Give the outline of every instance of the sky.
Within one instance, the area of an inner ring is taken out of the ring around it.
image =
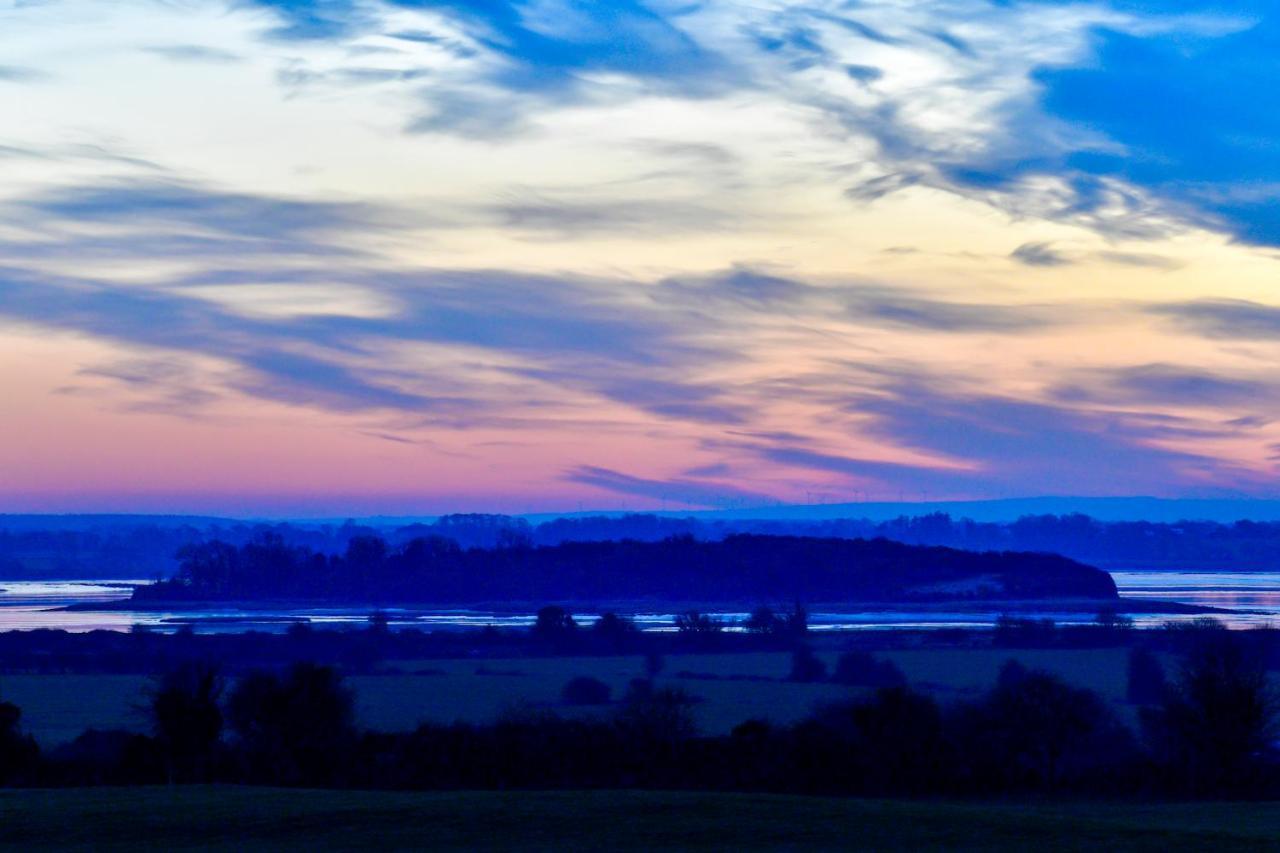
[[[1280,13],[1264,2],[983,0],[0,0],[0,512],[116,511],[312,515],[712,508],[834,501],[976,499],[1039,495],[1279,497],[1280,418]]]

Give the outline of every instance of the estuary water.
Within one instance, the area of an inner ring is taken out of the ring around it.
[[[102,629],[128,632],[138,626],[170,632],[189,624],[198,632],[283,631],[294,621],[305,620],[317,627],[359,626],[367,621],[371,608],[302,608],[247,610],[225,607],[179,612],[116,610],[100,611],[64,610],[70,604],[127,600],[133,587],[146,581],[126,580],[107,581],[0,581],[0,631],[47,628],[81,632]],[[1232,612],[1214,616],[1234,629],[1280,623],[1280,572],[1112,571],[1123,598],[1157,600],[1222,608]],[[810,619],[813,630],[881,630],[895,628],[927,628],[989,627],[1000,616],[1001,610],[903,607],[811,612]],[[533,623],[533,613],[443,609],[385,609],[391,626],[414,626],[426,630],[483,627],[519,627]],[[1063,625],[1093,622],[1097,611],[1049,609],[1017,615],[1051,618]],[[674,630],[674,612],[639,612],[632,614],[642,630]],[[1197,618],[1189,615],[1139,614],[1132,617],[1140,627]],[[729,622],[745,620],[747,613],[721,612],[711,614]],[[588,624],[597,614],[582,613],[579,620]]]

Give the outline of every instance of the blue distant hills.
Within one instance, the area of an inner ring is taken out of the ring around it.
[[[690,517],[707,520],[763,520],[794,521],[846,519],[881,521],[940,513],[981,522],[1009,522],[1025,516],[1082,514],[1104,522],[1139,521],[1166,523],[1181,521],[1209,521],[1228,524],[1244,520],[1264,522],[1280,522],[1280,499],[1116,497],[1041,496],[1037,497],[977,500],[854,502],[817,504],[785,504],[727,509],[654,511],[639,510],[645,514],[674,518]],[[0,514],[0,530],[76,530],[148,524],[164,527],[208,527],[239,524],[248,521],[340,524],[349,519],[377,527],[429,522],[441,516],[428,514],[409,515],[302,517],[264,515],[256,516],[218,516],[187,514],[76,513],[72,514]],[[514,514],[534,524],[559,518],[626,515],[636,511],[602,508],[575,512]]]
[[[1084,514],[1100,521],[1144,521],[1168,523],[1186,520],[1232,523],[1238,521],[1280,521],[1280,499],[1212,499],[1136,497],[1046,497],[961,501],[906,502],[860,502],[807,505],[795,505],[667,514],[727,519],[821,520],[843,518],[864,518],[877,521],[938,513],[985,522],[1009,522],[1024,516]]]

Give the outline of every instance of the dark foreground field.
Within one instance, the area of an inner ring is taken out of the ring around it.
[[[616,699],[622,697],[630,680],[645,673],[645,660],[638,656],[603,656],[488,659],[396,661],[399,672],[350,676],[346,683],[356,691],[359,723],[383,731],[409,731],[423,721],[486,723],[508,709],[525,706],[575,715],[604,714],[610,709],[564,707],[560,701],[561,688],[572,677],[588,674],[609,684]],[[786,681],[792,657],[783,651],[733,654],[675,654],[667,656],[659,685],[680,687],[700,698],[693,711],[701,732],[712,735],[727,734],[734,726],[753,717],[788,724],[805,717],[816,705],[866,693],[832,683],[805,684]],[[1057,674],[1071,684],[1097,691],[1128,717],[1134,711],[1124,703],[1126,648],[1024,650],[960,648],[900,650],[880,654],[900,667],[912,685],[943,700],[972,699],[995,683],[1000,667],[1010,659]],[[141,675],[55,673],[0,675],[0,696],[23,709],[23,726],[47,748],[66,743],[90,727],[146,731],[147,719],[138,709],[152,681]],[[837,654],[821,651],[818,656],[833,668]]]
[[[114,789],[0,792],[0,849],[185,850],[320,850],[503,849],[718,850],[829,849],[986,851],[1035,849],[1039,852],[1087,850],[1173,851],[1178,850],[1271,850],[1280,848],[1280,806],[1270,803],[1145,805],[1087,803],[1043,805],[905,802],[750,795],[649,792],[396,793],[226,788]]]

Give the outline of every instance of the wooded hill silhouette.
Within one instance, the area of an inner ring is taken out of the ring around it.
[[[1105,600],[1117,598],[1116,585],[1105,572],[1057,555],[1007,552],[971,552],[942,547],[911,546],[884,540],[738,535],[719,541],[700,541],[688,536],[655,541],[572,542],[538,547],[514,537],[502,547],[465,549],[443,537],[418,538],[394,549],[378,537],[354,537],[343,554],[326,554],[287,544],[281,537],[268,533],[238,548],[216,540],[183,548],[176,578],[137,588],[132,602],[279,599],[317,599],[354,602],[436,603],[659,600],[669,602],[752,602],[764,600],[822,602],[880,602],[1076,598]]]

